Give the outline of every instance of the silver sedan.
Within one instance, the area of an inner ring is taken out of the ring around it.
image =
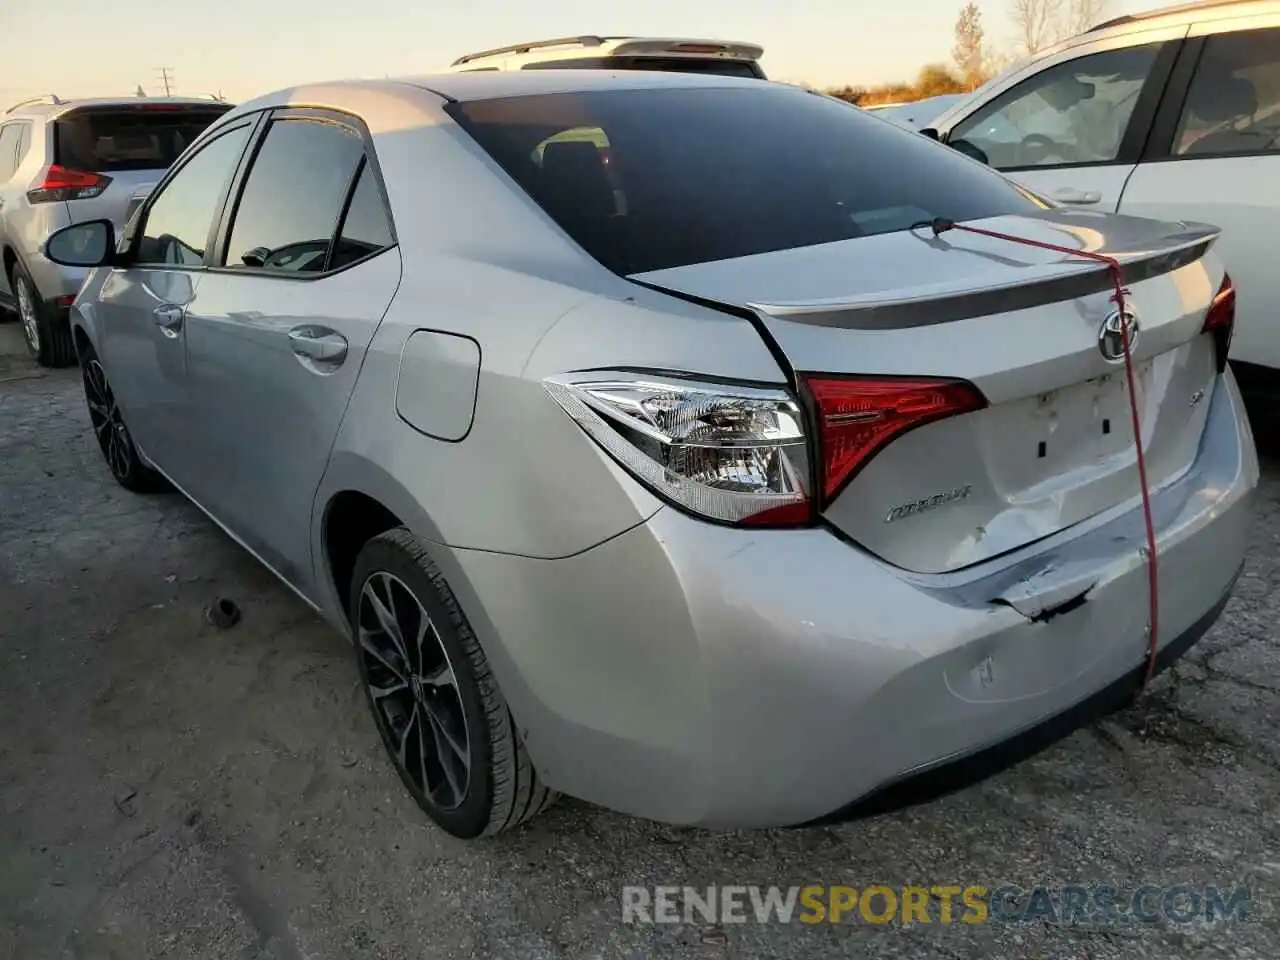
[[[92,425],[116,481],[135,491],[175,486],[351,639],[374,720],[407,789],[445,831],[473,838],[523,822],[561,792],[666,822],[740,827],[834,821],[930,798],[1034,751],[1129,697],[1209,628],[1241,567],[1258,464],[1227,357],[1235,294],[1214,251],[1215,228],[1056,210],[974,161],[927,139],[791,86],[721,77],[574,70],[466,74],[290,88],[232,109],[191,146],[117,238],[109,222],[81,223],[50,238],[49,258],[93,269],[71,312]]]

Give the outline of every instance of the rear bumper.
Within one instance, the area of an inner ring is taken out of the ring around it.
[[[1124,699],[1145,659],[1147,596],[1141,513],[1135,502],[1012,556],[948,575],[916,576],[891,567],[824,530],[750,531],[707,525],[667,507],[636,528],[577,556],[551,561],[459,550],[448,555],[449,577],[489,656],[535,764],[548,784],[567,793],[638,815],[672,822],[731,827],[790,825],[876,812],[910,799],[906,786],[932,797],[946,764],[992,757],[986,750],[1031,752]],[[1259,468],[1238,393],[1229,374],[1217,381],[1198,460],[1188,474],[1153,496],[1161,577],[1160,656],[1169,662],[1206,629],[1222,608],[1243,559]],[[1084,602],[1052,618],[1031,618],[992,600],[1016,584],[1035,583],[1051,594],[1080,581],[1088,584]]]
[[[848,805],[804,825],[825,825],[873,816],[931,801],[952,792],[978,783],[1047,749],[1083,727],[1128,705],[1141,690],[1147,667],[1142,663],[1106,687],[1066,710],[1004,740],[973,752],[946,759],[884,784]],[[1179,636],[1160,649],[1156,659],[1155,674],[1162,673],[1175,663],[1212,627],[1228,603],[1231,595],[1229,588],[1215,605]]]

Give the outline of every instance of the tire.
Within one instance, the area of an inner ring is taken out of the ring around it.
[[[65,367],[76,364],[75,346],[69,322],[55,314],[42,299],[35,285],[20,262],[14,262],[10,272],[10,287],[13,293],[17,314],[28,350],[42,367]]]
[[[116,402],[104,369],[94,351],[86,346],[80,359],[82,378],[92,428],[99,446],[115,480],[124,488],[136,493],[158,492],[170,488],[164,477],[141,460]]]
[[[445,831],[463,840],[492,835],[526,822],[550,804],[556,795],[542,785],[516,732],[513,720],[484,654],[444,578],[419,541],[405,528],[385,532],[366,543],[355,561],[348,615],[352,626],[355,653],[369,708],[394,766],[417,804]],[[397,643],[397,637],[420,637],[417,649]]]

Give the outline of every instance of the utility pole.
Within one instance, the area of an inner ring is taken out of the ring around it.
[[[159,79],[163,84],[165,91],[165,97],[171,96],[171,83],[173,79],[173,68],[169,67],[156,68],[159,75]]]

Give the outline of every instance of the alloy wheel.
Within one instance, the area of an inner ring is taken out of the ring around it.
[[[25,338],[32,353],[37,356],[40,351],[40,333],[35,300],[29,284],[24,277],[17,275],[15,284],[19,317],[21,321]]]
[[[128,476],[132,462],[131,443],[128,432],[100,362],[96,357],[91,357],[84,367],[84,387],[91,423],[101,449],[116,480],[122,480]]]
[[[470,741],[457,680],[447,652],[423,604],[401,580],[387,572],[377,572],[366,578],[359,597],[357,631],[369,698],[401,770],[427,800],[441,810],[457,809],[468,794],[471,760]]]

